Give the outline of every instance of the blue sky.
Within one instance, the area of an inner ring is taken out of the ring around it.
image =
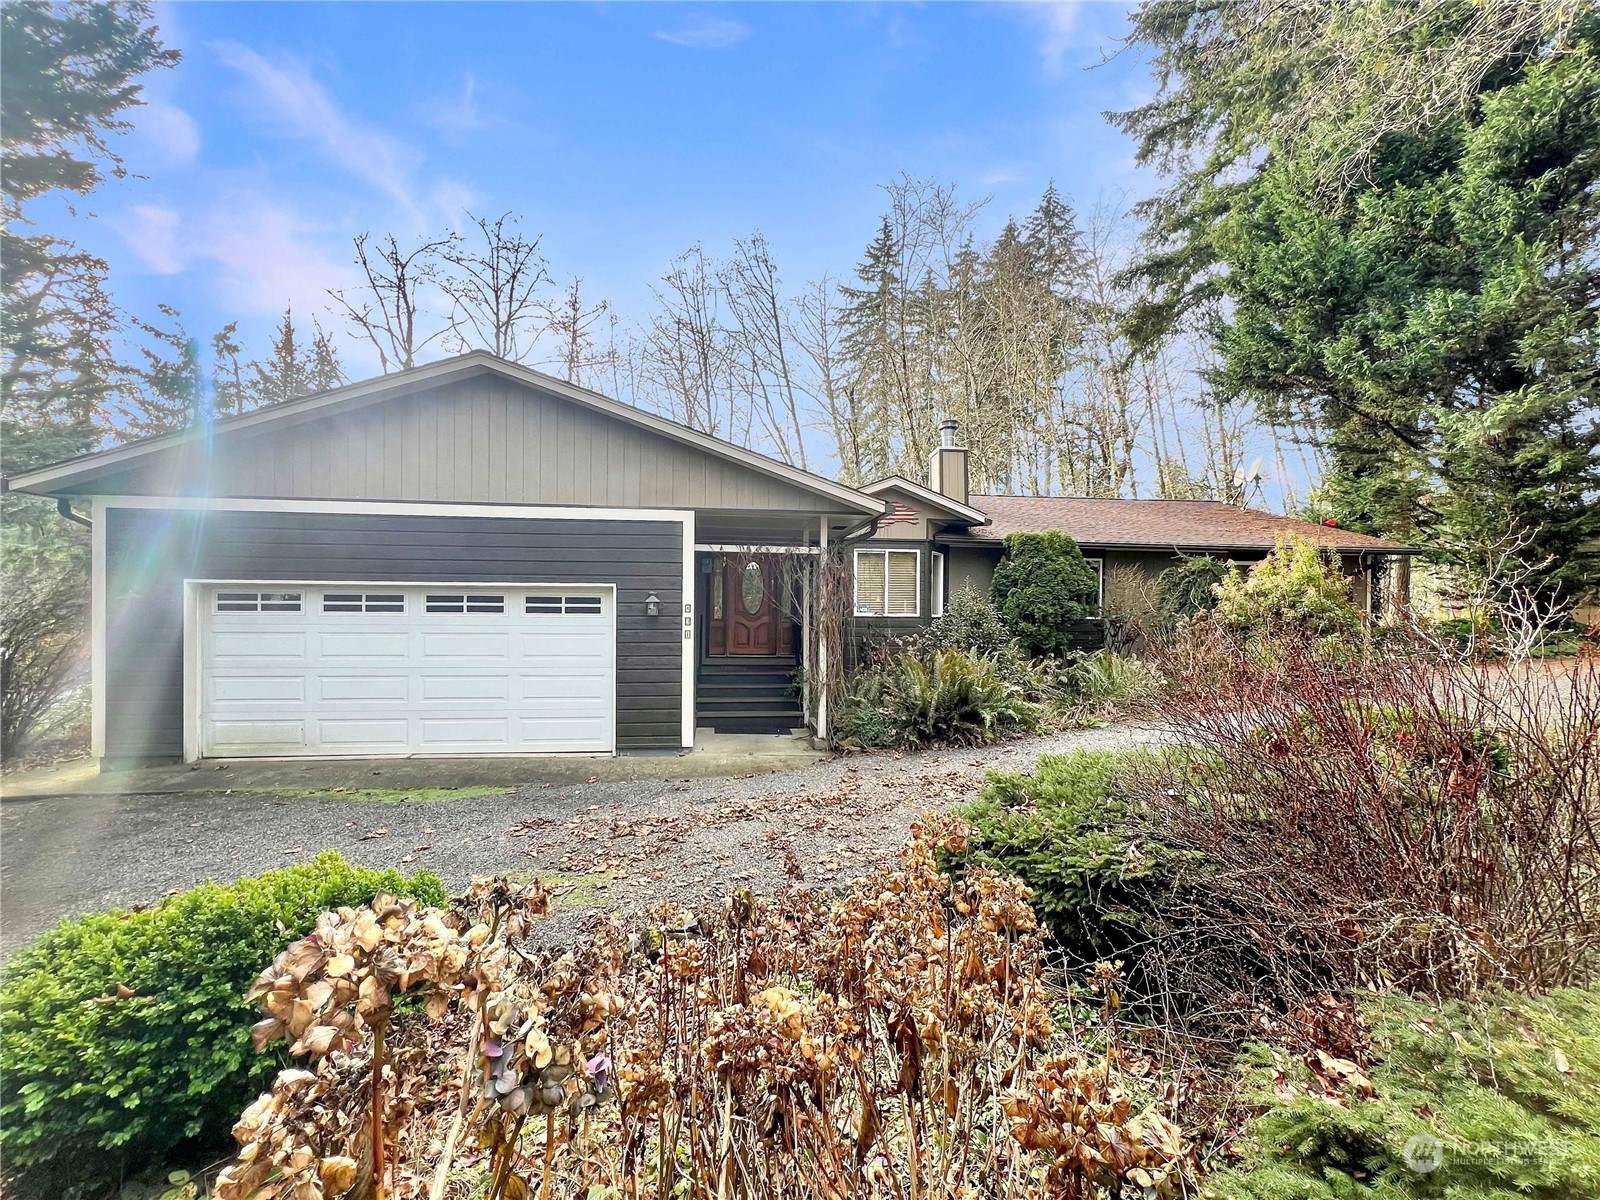
[[[72,234],[108,258],[116,301],[139,316],[169,303],[202,342],[225,321],[239,318],[248,351],[258,353],[284,304],[331,324],[324,289],[351,282],[350,237],[364,229],[414,236],[460,223],[463,212],[522,212],[559,278],[582,275],[586,294],[610,300],[625,319],[644,316],[651,286],[672,257],[698,241],[714,254],[757,229],[767,236],[788,285],[854,267],[884,205],[880,185],[902,172],[957,183],[968,198],[992,195],[985,229],[1031,207],[1051,178],[1084,210],[1101,198],[1144,193],[1152,184],[1132,167],[1131,147],[1100,115],[1149,94],[1143,63],[1126,56],[1096,66],[1115,49],[1126,15],[1122,4],[965,4],[161,3],[156,17],[183,64],[150,80],[122,148],[133,176],[96,192]],[[375,365],[352,346],[346,363],[359,376]]]

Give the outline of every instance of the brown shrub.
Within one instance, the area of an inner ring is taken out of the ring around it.
[[[879,870],[830,903],[799,889],[769,902],[738,891],[708,924],[664,907],[644,933],[630,939],[614,922],[599,922],[570,950],[533,950],[520,942],[546,895],[484,882],[448,911],[388,901],[332,914],[261,976],[262,1040],[285,1034],[313,1059],[313,1070],[287,1070],[235,1127],[242,1152],[215,1189],[219,1200],[242,1200],[263,1184],[297,1200],[353,1195],[540,1197],[874,1197],[925,1200],[981,1195],[1089,1200],[1134,1189],[1149,1198],[1193,1194],[1194,1153],[1178,1128],[1135,1096],[1119,1049],[1095,1056],[1056,1033],[1028,891],[1020,883],[977,868],[957,883],[936,871],[934,854],[961,846],[963,827],[947,821],[916,828],[898,869]],[[423,994],[427,1007],[386,1051],[383,1035],[401,992]],[[1116,1007],[1117,971],[1101,969],[1106,1028]]]
[[[1494,983],[1528,990],[1588,982],[1595,977],[1600,928],[1600,665],[1588,663],[1559,674],[1468,660],[1415,633],[1326,639],[1290,631],[1244,638],[1200,616],[1160,650],[1158,665],[1168,682],[1155,706],[1189,747],[1180,772],[1148,772],[1135,786],[1166,837],[1212,862],[1207,883],[1219,913],[1251,915],[1237,936],[1270,965],[1282,995],[1299,996],[1328,983],[1393,985],[1440,995],[1471,995]]]

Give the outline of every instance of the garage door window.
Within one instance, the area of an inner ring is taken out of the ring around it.
[[[405,612],[405,596],[398,593],[324,593],[322,610],[326,613],[385,613],[400,614]]]
[[[427,613],[490,614],[505,614],[505,595],[477,594],[428,594],[424,600]]]
[[[302,608],[302,592],[289,592],[223,591],[216,594],[216,613],[285,612],[298,613]]]
[[[525,598],[525,613],[530,614],[600,615],[602,611],[602,598],[594,595],[577,596],[543,595],[531,595]]]

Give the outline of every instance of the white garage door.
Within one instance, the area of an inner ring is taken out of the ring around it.
[[[199,718],[201,753],[210,757],[605,752],[614,750],[615,644],[614,595],[610,588],[223,584],[205,587],[201,597]]]

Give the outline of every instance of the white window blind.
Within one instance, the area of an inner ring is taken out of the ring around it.
[[[858,549],[855,553],[856,614],[871,616],[918,616],[920,609],[919,601],[920,591],[919,552],[914,550],[880,550]]]
[[[930,615],[936,618],[944,615],[945,605],[945,554],[936,552],[930,555],[930,574],[931,606]]]

